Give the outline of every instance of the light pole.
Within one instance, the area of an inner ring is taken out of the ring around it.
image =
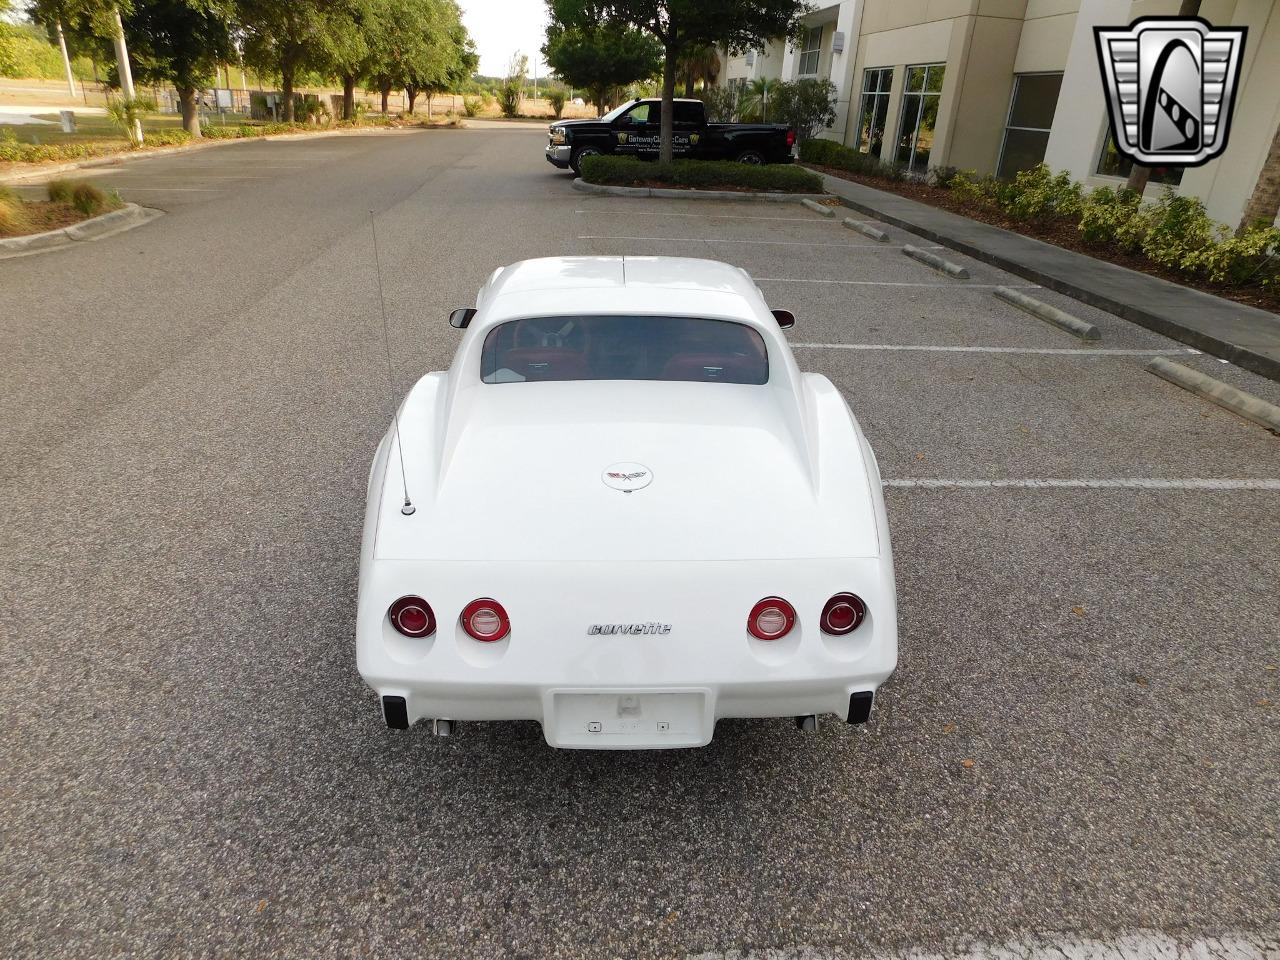
[[[126,101],[133,101],[136,97],[127,48],[123,25],[118,6],[114,7],[113,11],[116,29],[114,40],[118,63],[118,69],[121,85],[122,93]],[[140,120],[135,117],[133,124],[133,138],[138,145],[144,141]]]
[[[55,19],[56,32],[63,61],[70,95],[74,98],[76,94],[74,79],[70,62],[63,29],[60,18]]]

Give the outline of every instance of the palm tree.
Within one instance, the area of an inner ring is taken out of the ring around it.
[[[684,80],[684,96],[689,97],[693,95],[696,82],[701,80],[705,86],[713,83],[720,70],[721,64],[717,49],[714,45],[705,44],[688,47],[677,62],[677,76]]]
[[[1278,127],[1273,139],[1270,149],[1261,169],[1251,196],[1245,208],[1238,230],[1240,233],[1257,223],[1272,224],[1280,214],[1280,127]]]
[[[744,120],[749,117],[762,122],[767,122],[770,103],[775,98],[780,83],[779,79],[757,78],[749,83],[745,89],[740,107],[740,111]]]

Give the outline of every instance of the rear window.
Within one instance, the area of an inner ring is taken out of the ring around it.
[[[481,379],[486,383],[593,380],[644,380],[767,384],[769,371],[766,346],[758,330],[736,322],[687,317],[649,316],[555,316],[510,321],[496,326],[487,333],[481,355]]]

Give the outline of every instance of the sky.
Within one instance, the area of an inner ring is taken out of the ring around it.
[[[541,62],[539,51],[544,41],[544,32],[547,20],[547,10],[544,0],[460,0],[464,22],[475,42],[480,58],[479,73],[491,76],[505,76],[511,56],[518,50],[530,57],[530,75],[537,60],[538,76],[544,75],[545,69]]]

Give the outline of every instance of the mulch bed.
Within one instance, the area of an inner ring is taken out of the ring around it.
[[[89,218],[69,203],[57,203],[50,201],[25,202],[22,207],[29,221],[29,227],[17,233],[0,230],[0,238],[20,236],[50,231],[73,225]],[[109,204],[93,216],[100,215],[116,208]]]
[[[807,162],[805,166],[828,175],[893,193],[992,225],[1124,267],[1274,313],[1280,305],[1280,300],[1255,286],[1238,286],[1218,285],[1168,269],[1153,263],[1140,253],[1127,252],[1116,248],[1090,245],[1082,240],[1074,223],[1061,221],[1044,224],[1031,224],[1010,219],[997,209],[961,199],[949,190],[914,181],[896,181],[853,174],[849,172]]]

